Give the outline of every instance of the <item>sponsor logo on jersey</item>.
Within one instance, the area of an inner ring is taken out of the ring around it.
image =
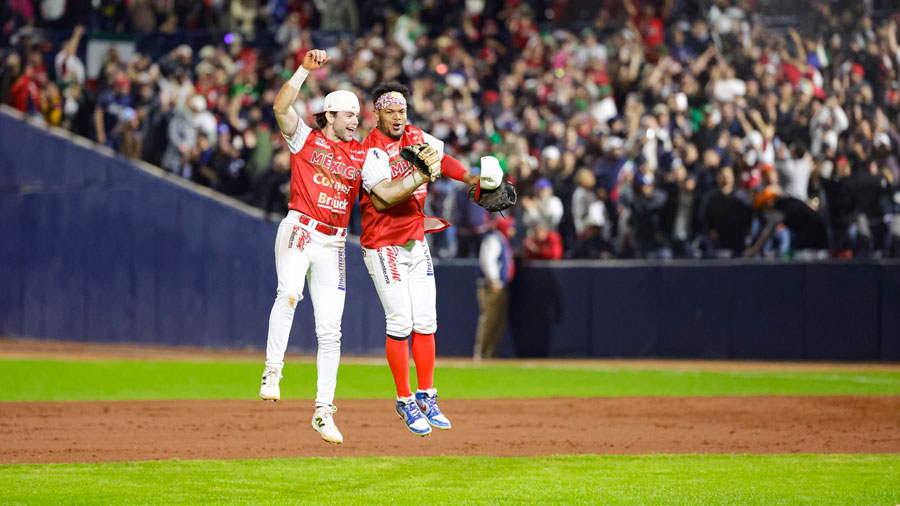
[[[325,147],[326,148],[330,148],[329,144],[328,143],[325,138],[317,136],[315,142],[317,146]]]
[[[364,162],[366,156],[367,150],[353,150],[349,150],[351,160],[358,162]]]
[[[325,175],[319,174],[318,173],[313,176],[313,182],[320,185],[327,187],[334,187],[338,191],[347,195],[349,195],[351,191],[352,187],[339,181],[332,179]]]
[[[337,285],[338,290],[345,291],[345,248],[341,247],[338,252],[338,272],[339,270],[338,287]]]
[[[343,214],[346,213],[348,206],[348,201],[333,197],[324,192],[320,192],[317,203],[319,207],[325,208],[339,214]]]
[[[391,143],[387,148],[387,152],[390,157],[395,157],[399,155],[399,143],[394,142],[396,143]]]
[[[317,149],[312,152],[309,161],[310,163],[324,168],[334,174],[339,175],[349,180],[355,180],[359,177],[360,171],[354,166],[339,160],[334,161],[334,153],[330,153]]]

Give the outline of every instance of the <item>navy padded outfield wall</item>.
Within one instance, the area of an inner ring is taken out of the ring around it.
[[[0,111],[0,336],[69,340],[255,349],[264,354],[268,316],[275,293],[273,242],[277,225],[255,211],[165,174],[45,131]],[[697,262],[647,263],[618,261],[520,264],[511,291],[510,323],[500,349],[505,357],[667,357],[850,360],[900,360],[900,263],[887,261],[823,263]],[[475,291],[478,263],[470,260],[437,263],[438,315],[437,353],[442,356],[471,355],[478,313]],[[347,245],[348,293],[343,322],[343,353],[383,356],[385,317],[363,262],[358,244]],[[312,352],[315,348],[312,307],[306,299],[297,308],[290,344],[292,351]]]

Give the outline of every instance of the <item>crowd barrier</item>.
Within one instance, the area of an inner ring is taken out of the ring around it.
[[[121,157],[58,131],[50,132],[13,117],[4,108],[0,120],[0,335],[96,342],[122,342],[263,350],[276,281],[272,248],[277,224],[259,211],[151,167]],[[900,360],[900,262],[822,263],[558,263],[521,266],[511,289],[510,323],[500,349],[505,357],[668,357],[851,360]],[[438,355],[470,356],[478,314],[475,292],[477,261],[441,262],[434,266],[438,288]],[[383,355],[385,318],[362,260],[360,246],[351,242],[347,246],[348,293],[343,322],[343,353]],[[289,349],[308,353],[315,349],[311,304],[305,300],[298,306]]]

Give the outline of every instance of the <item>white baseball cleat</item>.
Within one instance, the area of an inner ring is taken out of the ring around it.
[[[281,369],[273,366],[267,366],[264,371],[262,378],[261,386],[259,395],[261,399],[266,400],[276,401],[280,399],[280,389],[279,384],[282,377],[281,373]]]
[[[331,405],[329,406],[320,406],[316,408],[311,422],[312,426],[321,436],[324,441],[336,444],[341,444],[344,438],[334,423],[333,415],[337,410],[336,406]]]
[[[424,437],[431,433],[431,428],[422,413],[413,396],[404,398],[399,398],[396,402],[396,411],[403,420],[410,431],[415,434]]]

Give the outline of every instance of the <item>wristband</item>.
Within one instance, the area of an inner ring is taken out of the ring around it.
[[[309,75],[309,71],[301,66],[297,70],[294,74],[289,80],[290,85],[300,90],[300,88],[308,75]]]

